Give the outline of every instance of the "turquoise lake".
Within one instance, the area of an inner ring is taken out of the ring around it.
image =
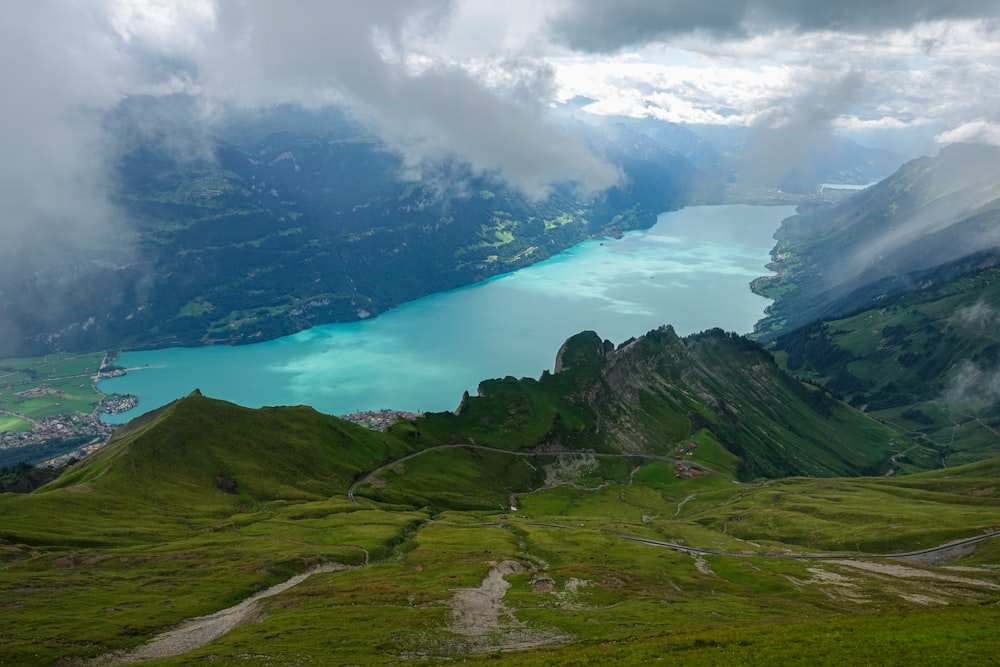
[[[793,206],[728,205],[692,207],[662,215],[651,229],[626,234],[623,238],[587,241],[536,265],[471,286],[418,299],[369,320],[321,326],[273,341],[236,347],[173,348],[120,354],[117,364],[129,369],[126,376],[101,381],[101,392],[136,394],[140,406],[126,413],[105,416],[108,422],[121,423],[200,388],[205,395],[250,407],[306,404],[331,415],[384,408],[412,411],[455,410],[465,390],[474,394],[480,380],[508,375],[538,377],[544,369],[552,370],[556,352],[567,337],[588,329],[617,344],[666,323],[683,335],[714,327],[743,333],[751,331],[769,301],[750,292],[749,281],[765,273],[774,234],[782,219],[794,214]]]

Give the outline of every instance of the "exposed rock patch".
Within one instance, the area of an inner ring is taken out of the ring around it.
[[[500,650],[516,650],[532,648],[564,640],[565,636],[555,631],[530,629],[515,617],[514,612],[504,605],[503,598],[510,586],[504,577],[511,574],[525,574],[531,570],[516,561],[506,560],[492,567],[478,588],[456,589],[450,604],[453,614],[449,631],[463,638],[455,648],[470,653],[477,653]]]

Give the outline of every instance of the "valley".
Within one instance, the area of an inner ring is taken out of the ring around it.
[[[68,467],[35,480],[32,494],[0,494],[0,600],[0,661],[29,665],[191,664],[438,664],[455,661],[518,665],[661,662],[667,664],[897,664],[988,663],[1000,650],[997,619],[1000,572],[997,412],[993,393],[997,268],[990,248],[938,263],[899,264],[909,272],[828,290],[820,279],[864,242],[844,240],[843,216],[890,187],[883,183],[820,210],[787,219],[778,232],[777,277],[755,285],[776,299],[752,339],[715,328],[681,333],[664,324],[616,344],[589,330],[568,336],[540,376],[483,379],[450,410],[402,413],[360,410],[357,418],[389,423],[377,432],[303,406],[248,408],[193,392],[117,427],[108,444]],[[8,364],[11,401],[68,400],[64,383],[78,382],[103,355],[53,357],[51,371],[23,359]],[[989,203],[953,224],[969,248],[992,230]],[[942,228],[930,225],[905,243],[934,245]],[[665,273],[625,255],[642,280]],[[824,316],[798,327],[792,319],[804,306]],[[893,187],[905,191],[906,167]],[[207,301],[186,310],[209,313]],[[370,322],[393,322],[391,311]]]
[[[1000,664],[1000,173],[1000,4],[983,2],[857,3],[847,7],[812,2],[682,3],[658,0],[513,2],[269,2],[265,0],[39,0],[1,3],[0,208],[0,665],[38,667],[574,665],[952,666]]]
[[[460,445],[436,449],[428,441],[440,430],[424,416],[381,434],[302,408],[246,409],[194,394],[120,430],[115,441],[35,494],[0,496],[4,567],[0,572],[6,614],[0,617],[1,657],[16,664],[122,664],[132,655],[147,664],[245,664],[341,662],[434,664],[452,660],[506,664],[660,659],[668,664],[714,664],[724,657],[760,665],[776,659],[818,661],[856,657],[936,665],[942,658],[978,662],[996,651],[997,547],[997,461],[891,478],[795,478],[740,482],[738,460],[710,436],[688,433],[666,449],[711,472],[685,479],[676,475],[676,464],[640,447],[613,458],[578,447],[560,452],[548,446],[499,451]],[[218,612],[294,577],[297,585],[256,601],[257,609],[206,643],[183,640],[182,653],[142,647],[167,630]],[[567,346],[562,385],[586,387],[587,362]],[[494,419],[494,410],[469,405],[464,437],[481,437],[467,426]],[[504,394],[504,413],[532,420],[528,412]],[[938,558],[920,552],[960,540]],[[516,492],[518,510],[505,505]],[[347,496],[357,481],[354,503]]]

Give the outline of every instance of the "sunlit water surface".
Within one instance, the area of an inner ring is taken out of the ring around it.
[[[247,406],[307,404],[331,415],[382,408],[416,411],[454,410],[466,390],[474,393],[480,380],[508,375],[537,377],[545,368],[551,370],[557,350],[567,337],[588,329],[617,344],[666,323],[683,335],[714,327],[749,333],[769,301],[752,294],[747,283],[765,273],[774,234],[781,220],[795,213],[792,207],[731,205],[692,207],[662,215],[652,229],[625,234],[624,238],[586,241],[544,262],[478,284],[416,300],[370,320],[321,326],[273,341],[236,347],[173,348],[120,354],[118,364],[129,369],[127,376],[101,381],[101,392],[131,393],[140,397],[137,409],[105,418],[119,424],[199,388],[206,395]]]

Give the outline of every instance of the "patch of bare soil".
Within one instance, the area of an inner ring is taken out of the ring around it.
[[[702,573],[707,575],[716,576],[707,561],[704,560],[700,555],[696,554],[690,554],[694,560],[694,564],[697,570]]]
[[[510,574],[522,574],[530,571],[519,562],[507,560],[492,567],[478,588],[456,589],[450,604],[453,614],[449,631],[460,636],[461,649],[469,653],[528,649],[564,640],[563,635],[554,631],[535,630],[527,628],[523,622],[517,620],[513,612],[503,604],[503,598],[510,586],[504,577]]]
[[[549,488],[561,485],[573,485],[582,473],[597,467],[598,461],[594,455],[587,453],[563,454],[556,457],[555,462],[542,466],[546,476],[544,487]]]
[[[970,544],[959,544],[951,547],[938,550],[929,553],[917,554],[909,556],[899,557],[898,560],[905,562],[924,565],[942,565],[953,562],[972,555],[976,550],[978,545],[975,542]]]
[[[235,628],[245,624],[261,620],[263,614],[258,601],[282,592],[300,583],[313,574],[323,572],[331,572],[349,569],[345,564],[329,563],[318,566],[258,593],[233,606],[210,615],[190,619],[170,630],[159,635],[147,643],[129,652],[112,652],[89,662],[93,667],[131,664],[156,659],[180,655],[205,645]]]
[[[820,567],[811,567],[806,570],[813,575],[812,579],[798,582],[807,586],[815,586],[830,599],[838,601],[847,601],[857,603],[862,603],[869,600],[868,596],[859,590],[856,580],[824,569]]]
[[[846,559],[827,562],[832,565],[842,565],[857,569],[898,578],[914,578],[927,579],[961,585],[1000,591],[1000,584],[964,576],[944,574],[907,566]]]

